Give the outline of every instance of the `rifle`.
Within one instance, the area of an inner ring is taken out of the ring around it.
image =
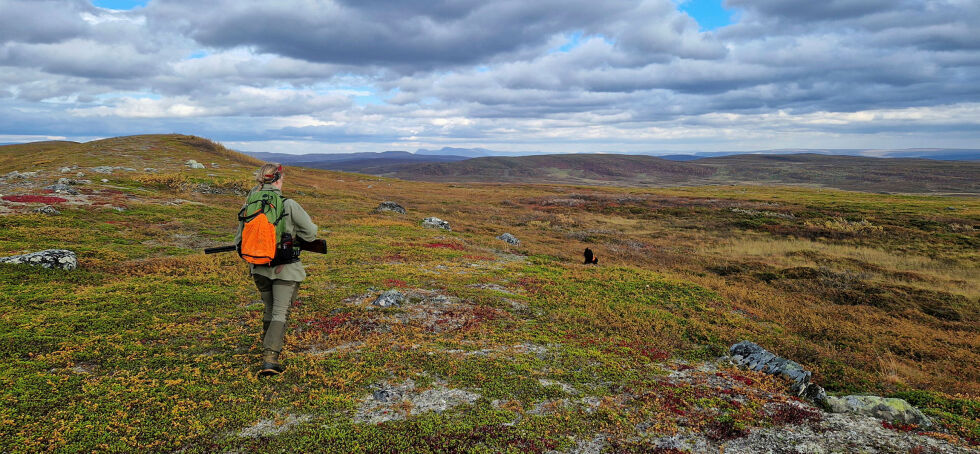
[[[315,253],[326,254],[327,252],[327,246],[324,239],[318,239],[308,242],[301,240],[298,241],[301,250]],[[210,254],[235,251],[237,250],[237,245],[228,245],[226,246],[222,246],[204,249],[204,254]]]

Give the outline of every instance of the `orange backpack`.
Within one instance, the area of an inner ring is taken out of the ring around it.
[[[270,265],[276,260],[283,234],[280,222],[286,215],[283,205],[287,199],[282,197],[280,193],[273,191],[255,191],[249,195],[245,205],[238,215],[238,220],[244,223],[239,246],[239,254],[244,260],[255,265]]]

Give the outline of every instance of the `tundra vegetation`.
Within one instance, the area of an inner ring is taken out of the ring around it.
[[[231,243],[242,192],[259,162],[197,137],[162,135],[118,138],[86,143],[54,142],[0,147],[0,177],[13,171],[37,171],[31,178],[6,178],[0,185],[0,256],[60,247],[77,252],[80,268],[69,272],[0,264],[0,351],[7,364],[0,371],[0,452],[261,450],[542,452],[568,449],[600,435],[610,451],[654,450],[654,440],[677,434],[698,434],[715,444],[742,437],[753,429],[815,422],[821,414],[797,403],[774,378],[714,362],[732,344],[745,338],[804,365],[830,394],[867,392],[909,400],[938,423],[927,435],[967,447],[980,441],[980,201],[974,196],[948,197],[878,194],[785,186],[715,186],[662,188],[414,182],[301,168],[287,168],[284,191],[311,212],[331,253],[304,257],[310,275],[291,311],[283,377],[257,379],[261,303],[241,260],[233,254],[203,256],[201,248]],[[40,188],[62,177],[93,180],[76,186],[79,195],[47,194]],[[438,391],[462,403],[432,412],[414,401]],[[392,288],[406,295],[403,304],[382,309],[369,303]],[[373,405],[396,395],[421,397],[397,401],[390,415],[375,415]],[[40,205],[25,196],[52,197],[59,216],[31,212]],[[452,231],[421,228],[420,220],[431,215],[452,223]],[[371,212],[386,199],[400,203],[408,214]],[[595,250],[600,266],[582,265],[584,248]],[[521,239],[518,246],[495,239],[505,231]],[[93,173],[97,165],[133,169]],[[192,158],[206,169],[184,166]]]

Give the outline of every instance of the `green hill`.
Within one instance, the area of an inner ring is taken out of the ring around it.
[[[261,303],[241,260],[232,254],[203,256],[200,249],[232,242],[238,209],[258,162],[203,138],[175,135],[125,137],[86,143],[52,142],[0,147],[0,257],[58,247],[77,252],[80,268],[67,272],[0,263],[0,350],[7,362],[0,372],[0,452],[115,452],[317,451],[326,452],[716,452],[743,452],[803,444],[834,450],[966,452],[980,440],[980,228],[980,200],[974,197],[888,195],[786,186],[720,186],[661,188],[588,187],[547,184],[428,183],[288,167],[283,191],[309,211],[332,252],[304,258],[309,275],[289,316],[284,376],[259,380]],[[935,420],[935,428],[912,427],[823,412],[791,395],[785,383],[718,359],[743,338],[802,364],[830,394],[871,393],[905,398]],[[378,308],[370,302],[390,288],[407,297],[400,307]],[[433,215],[452,223],[452,231],[424,229],[419,221]],[[408,214],[371,213],[382,200],[398,201]],[[681,162],[660,167],[665,174],[699,174]],[[44,189],[64,177],[77,194]],[[597,252],[598,266],[581,265],[586,246]],[[32,212],[46,202],[61,212],[55,216]],[[518,246],[495,239],[506,231],[521,239]]]

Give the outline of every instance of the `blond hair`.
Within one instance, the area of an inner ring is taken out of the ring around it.
[[[274,182],[277,179],[276,176],[281,164],[275,163],[266,163],[257,170],[255,178],[256,182],[260,184],[260,185]]]

